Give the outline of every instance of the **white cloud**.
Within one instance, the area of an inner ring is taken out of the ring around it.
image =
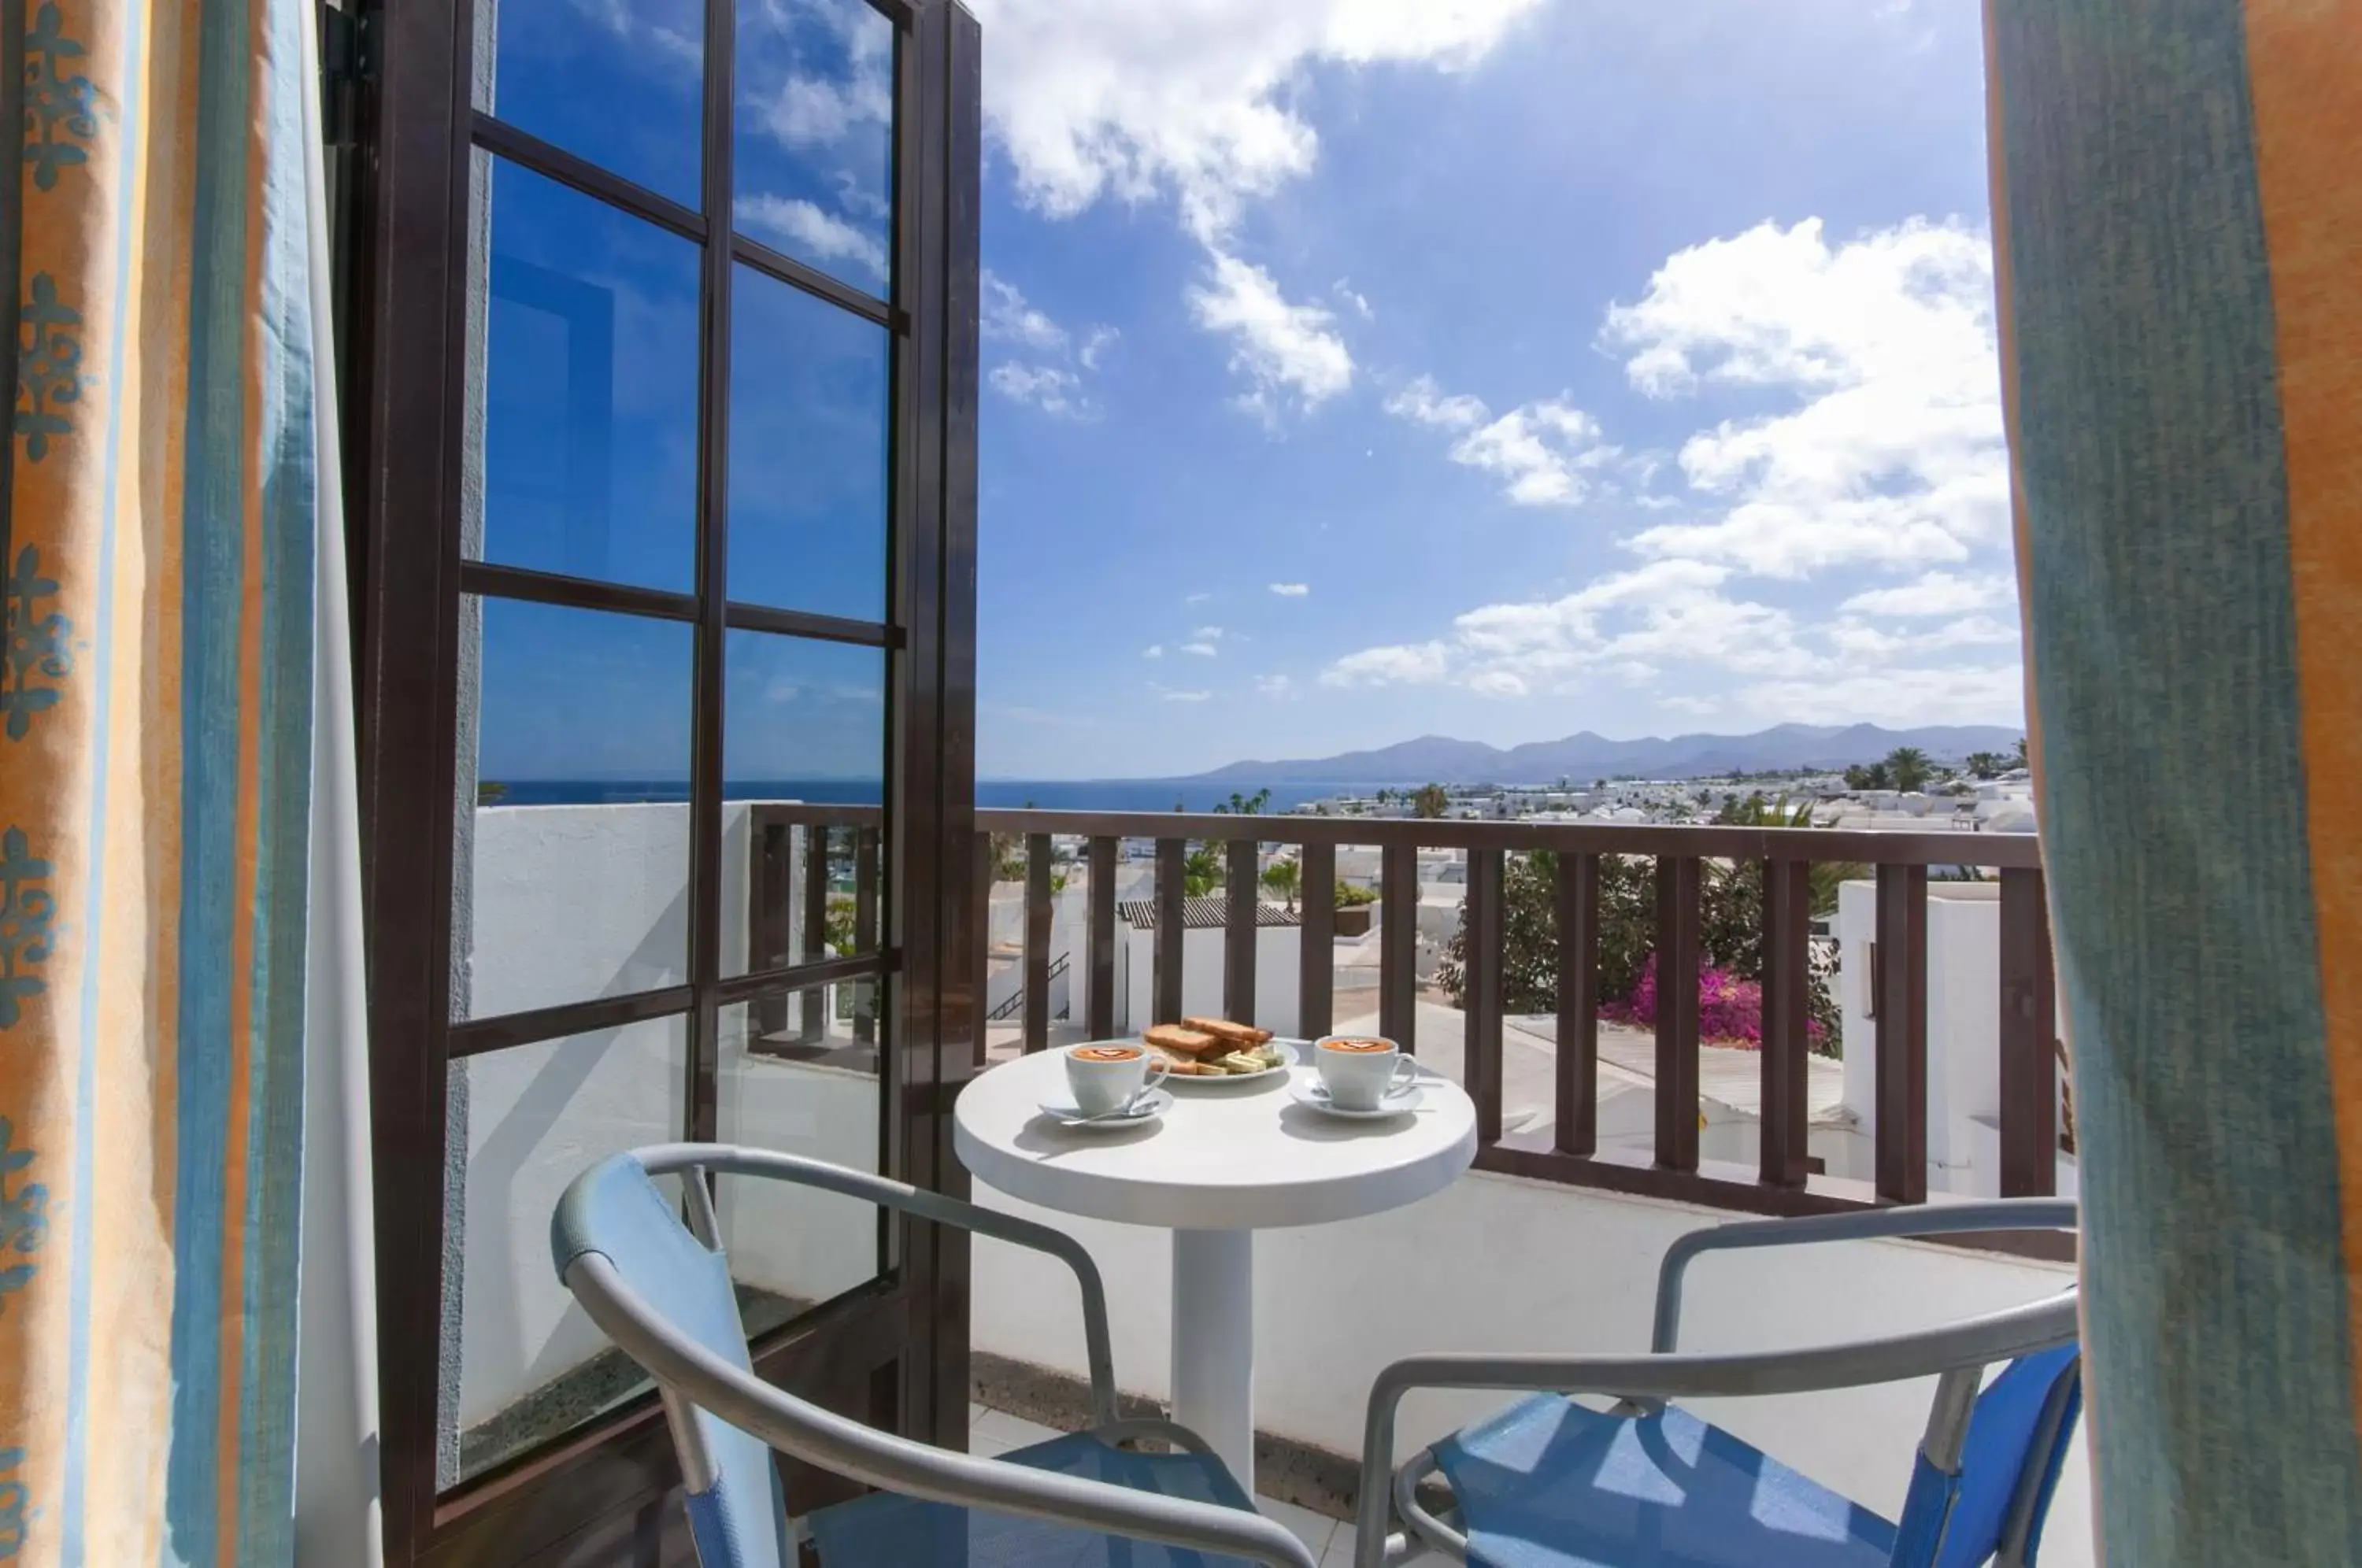
[[[1308,596],[1310,591],[1308,585],[1304,583],[1293,583],[1275,582],[1268,585],[1269,591],[1275,595],[1289,598],[1300,598]]]
[[[1605,576],[1557,600],[1488,604],[1456,617],[1449,635],[1422,642],[1363,649],[1332,662],[1319,679],[1330,686],[1448,685],[1495,699],[1579,694],[1602,679],[1649,688],[1668,681],[1658,701],[1721,701],[1683,687],[1732,687],[1731,706],[1763,721],[2008,720],[2016,713],[2016,628],[1981,614],[1898,635],[1849,616],[1825,625],[1804,624],[1790,610],[1733,595],[1734,568],[1716,562],[1669,558]],[[2005,648],[2013,655],[2000,662],[1989,652],[1964,666],[1937,657],[1956,649]],[[1899,695],[1871,701],[1864,692],[1890,676]],[[1845,695],[1826,701],[1802,696],[1827,689]]]
[[[1523,505],[1576,504],[1591,493],[1594,474],[1619,458],[1621,449],[1604,441],[1599,422],[1562,397],[1529,403],[1496,418],[1484,401],[1467,393],[1445,395],[1431,376],[1420,376],[1393,394],[1385,405],[1389,414],[1416,423],[1460,434],[1449,453],[1452,461],[1491,473],[1503,480],[1507,499]]]
[[[1629,381],[1650,397],[1673,398],[1710,386],[1786,392],[1797,405],[1784,413],[1727,420],[1694,434],[1682,448],[1679,463],[1693,491],[1718,517],[1660,524],[1628,542],[1646,554],[1720,560],[1760,573],[1792,577],[1853,561],[1904,566],[1960,561],[2007,538],[2007,474],[2001,418],[1990,238],[1958,223],[1915,219],[1831,246],[1816,218],[1783,229],[1772,224],[1677,251],[1657,271],[1639,302],[1609,308],[1600,342],[1623,356]]]
[[[742,197],[735,204],[736,219],[745,228],[786,241],[802,256],[820,261],[849,260],[882,281],[887,275],[887,259],[881,240],[807,200],[764,193]]]
[[[1152,683],[1153,690],[1157,691],[1164,701],[1180,702],[1201,702],[1209,700],[1212,694],[1209,690],[1173,689]]]
[[[1143,650],[1142,657],[1153,659],[1161,658],[1164,655],[1164,648],[1162,645],[1151,645]]]
[[[1016,402],[1030,404],[1055,416],[1080,416],[1089,412],[1089,405],[1083,400],[1080,378],[1073,372],[1047,365],[1031,365],[1013,360],[996,365],[987,378],[996,392]]]
[[[1028,303],[1021,290],[988,269],[981,275],[981,332],[988,340],[1011,341],[1037,350],[1056,350],[1065,348],[1069,335],[1049,316]]]
[[[883,71],[868,71],[843,83],[792,73],[758,109],[758,124],[785,146],[795,149],[833,145],[855,128],[866,124],[886,125],[891,118],[891,85]]]
[[[982,275],[981,334],[988,342],[1013,343],[1031,356],[1005,359],[988,373],[988,382],[1004,396],[1055,416],[1089,419],[1099,412],[1085,387],[1085,376],[1098,369],[1100,357],[1120,335],[1113,326],[1093,326],[1077,345],[1069,331],[1029,302],[1018,287],[988,270]]]
[[[1374,312],[1367,298],[1351,286],[1349,279],[1340,277],[1332,285],[1332,293],[1365,321],[1374,319]]]
[[[1189,605],[1196,605],[1209,601],[1212,596],[1211,592],[1202,591],[1191,593],[1186,596],[1184,602]]]
[[[1180,644],[1179,651],[1198,657],[1212,657],[1217,656],[1218,648],[1213,643],[1206,641],[1193,641]]]
[[[1294,694],[1295,689],[1292,678],[1284,674],[1273,674],[1255,677],[1255,687],[1260,694],[1272,698],[1285,698]]]
[[[1890,616],[1937,616],[2016,605],[2016,584],[2014,578],[2004,574],[1968,575],[1934,570],[1906,584],[1860,592],[1843,602],[1839,608],[1848,613]]]
[[[1074,5],[1071,0],[977,0],[986,46],[985,107],[988,134],[1014,167],[1021,200],[1052,217],[1075,215],[1105,195],[1133,203],[1170,196],[1191,232],[1210,242],[1226,233],[1244,204],[1309,171],[1318,159],[1318,135],[1297,113],[1293,89],[1309,67],[1411,64],[1454,72],[1475,64],[1540,0],[1162,0],[1156,5]]]
[[[1193,635],[1197,638],[1208,640],[1216,640],[1224,635],[1224,628],[1218,625],[1209,625],[1198,628]]]
[[[1206,280],[1188,288],[1187,299],[1198,325],[1232,338],[1231,368],[1249,379],[1253,389],[1239,399],[1241,404],[1270,420],[1289,399],[1307,411],[1351,387],[1353,364],[1343,340],[1332,329],[1334,317],[1324,306],[1287,303],[1268,271],[1218,250],[1211,253]]]

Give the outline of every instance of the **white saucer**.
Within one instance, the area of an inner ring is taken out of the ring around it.
[[[1290,1094],[1297,1102],[1325,1114],[1350,1120],[1376,1120],[1417,1110],[1423,1099],[1423,1084],[1417,1079],[1392,1093],[1378,1106],[1368,1110],[1348,1109],[1335,1103],[1316,1075],[1292,1080],[1289,1086]]]
[[[1039,1105],[1044,1115],[1066,1127],[1084,1130],[1097,1130],[1140,1126],[1154,1121],[1175,1103],[1172,1096],[1161,1087],[1150,1090],[1123,1113],[1089,1117],[1070,1100],[1045,1100]]]

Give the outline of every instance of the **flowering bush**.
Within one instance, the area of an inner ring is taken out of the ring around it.
[[[1719,967],[1706,966],[1700,971],[1698,1009],[1700,1039],[1760,1049],[1762,1038],[1762,997],[1760,984]],[[1656,1021],[1658,988],[1656,955],[1651,953],[1628,999],[1608,1003],[1600,1009],[1603,1019],[1651,1027]],[[1824,1031],[1819,1020],[1808,1018],[1806,1026],[1810,1041],[1817,1044]]]

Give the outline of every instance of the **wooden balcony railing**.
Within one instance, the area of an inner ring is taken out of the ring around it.
[[[1089,1036],[1115,1032],[1116,874],[1123,841],[1153,843],[1153,940],[1149,1022],[1181,1016],[1185,860],[1192,843],[1221,845],[1224,862],[1223,1012],[1253,1020],[1260,846],[1298,847],[1299,1018],[1278,1021],[1311,1036],[1333,1027],[1337,849],[1370,845],[1380,851],[1379,1031],[1417,1052],[1418,855],[1423,848],[1465,852],[1462,1083],[1478,1106],[1479,1168],[1609,1190],[1781,1215],[1926,1200],[1928,1088],[1927,895],[1930,867],[1971,867],[1999,875],[1999,1187],[2004,1196],[2048,1195],[2056,1187],[2059,1106],[2052,964],[2039,844],[2032,835],[1940,831],[1897,833],[1808,829],[1008,810],[977,812],[977,988],[985,996],[995,837],[1023,845],[1022,1049],[1044,1049],[1049,1038],[1055,837],[1080,838],[1088,889],[1078,969]],[[1807,1148],[1812,865],[1857,863],[1874,876],[1874,1181],[1816,1175]],[[1760,1141],[1754,1169],[1700,1161],[1701,887],[1711,862],[1760,864],[1763,869]],[[1655,875],[1654,1150],[1647,1154],[1599,1146],[1600,875],[1604,856],[1649,857]],[[1503,1113],[1503,894],[1506,859],[1545,849],[1554,855],[1558,958],[1553,1115],[1545,1132],[1505,1132]],[[875,812],[805,806],[770,818],[871,827]]]

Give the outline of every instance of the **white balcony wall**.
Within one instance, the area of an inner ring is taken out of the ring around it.
[[[1440,1350],[1633,1353],[1647,1349],[1656,1265],[1674,1237],[1728,1219],[1727,1214],[1473,1172],[1424,1203],[1361,1220],[1267,1232],[1255,1244],[1256,1413],[1258,1428],[1339,1452],[1358,1454],[1368,1387],[1384,1364],[1407,1355]],[[1711,1257],[1693,1265],[1681,1344],[1695,1351],[1775,1349],[1900,1331],[2047,1297],[2071,1283],[2072,1270],[1920,1243],[1874,1242]],[[1785,1462],[1892,1518],[1899,1512],[1933,1391],[1933,1379],[1883,1387],[1775,1400],[1694,1401],[1694,1408]],[[1041,1211],[979,1185],[977,1200],[1053,1224],[1082,1240],[1097,1259],[1109,1291],[1116,1373],[1122,1388],[1155,1398],[1168,1397],[1170,1233]],[[978,1350],[1084,1375],[1079,1299],[1062,1264],[982,1239],[974,1250],[974,1343]],[[2058,1568],[2092,1563],[2088,1474],[2079,1434],[2052,1514],[2042,1561]],[[1401,1454],[1503,1403],[1502,1397],[1419,1394],[1404,1406]]]

